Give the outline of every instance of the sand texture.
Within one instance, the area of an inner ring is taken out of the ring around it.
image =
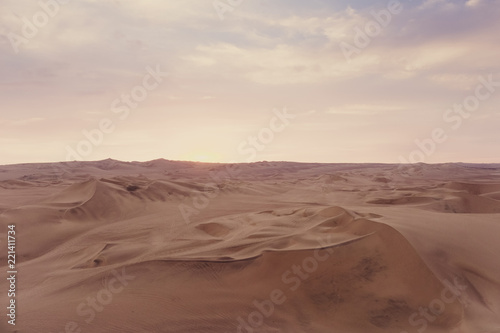
[[[159,160],[143,163],[106,161],[0,166],[0,202],[1,272],[7,271],[7,225],[16,225],[18,282],[16,326],[9,325],[4,314],[0,323],[0,332],[52,333],[81,332],[103,333],[122,332],[225,332],[432,333],[500,333],[500,165],[442,164],[438,165],[328,164],[269,162],[235,165],[194,163]],[[0,282],[1,299],[6,301],[7,281],[3,277]]]

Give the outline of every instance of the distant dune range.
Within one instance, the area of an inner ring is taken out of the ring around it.
[[[18,302],[17,325],[13,328],[4,318],[0,322],[1,332],[174,332],[248,332],[411,333],[415,332],[444,333],[500,333],[500,169],[500,165],[448,164],[435,165],[331,164],[264,162],[237,165],[211,164],[157,160],[143,163],[107,160],[96,162],[80,162],[0,166],[0,238],[6,239],[7,225],[15,224],[17,230]],[[0,253],[2,271],[6,271],[7,252],[4,248]],[[9,287],[3,278],[0,282],[0,293],[5,294]]]

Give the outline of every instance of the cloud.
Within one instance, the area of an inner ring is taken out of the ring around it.
[[[423,10],[432,9],[436,7],[438,7],[442,9],[450,10],[455,8],[457,4],[453,2],[448,0],[425,0],[418,8],[418,9]]]
[[[201,70],[212,67],[211,71],[217,73],[231,73],[231,77],[237,76],[260,84],[271,85],[282,85],[314,83],[356,75],[362,71],[379,63],[379,58],[375,55],[362,56],[356,59],[352,65],[348,65],[341,54],[332,54],[305,49],[289,44],[279,44],[272,48],[244,48],[225,43],[197,46],[196,53],[184,58],[188,63],[187,67]]]
[[[467,6],[471,7],[475,7],[479,5],[481,2],[481,0],[467,0],[466,5]]]
[[[182,130],[191,129],[193,117],[208,127],[221,129],[216,144],[240,140],[255,119],[267,119],[269,110],[288,106],[300,115],[316,109],[307,119],[317,117],[322,120],[313,126],[311,121],[298,122],[293,128],[321,128],[323,136],[333,128],[339,133],[339,123],[361,130],[359,142],[370,140],[377,134],[386,143],[392,140],[383,133],[390,125],[416,136],[419,130],[426,131],[430,121],[440,121],[442,110],[459,101],[477,82],[477,76],[500,72],[498,61],[500,53],[497,34],[500,29],[500,7],[492,0],[471,0],[460,2],[445,0],[428,0],[403,4],[404,9],[348,63],[338,44],[342,42],[353,43],[358,30],[374,19],[372,12],[385,9],[388,1],[317,1],[279,0],[268,3],[247,1],[220,21],[210,1],[198,0],[173,1],[87,0],[70,2],[16,54],[5,36],[10,32],[21,33],[23,17],[30,18],[41,8],[37,1],[17,0],[0,3],[0,72],[0,96],[3,106],[2,134],[24,148],[39,139],[47,152],[48,142],[60,141],[62,146],[80,136],[82,129],[94,126],[93,120],[110,113],[110,103],[142,81],[146,67],[159,65],[171,75],[134,113],[134,123],[123,123],[112,142],[114,149],[108,151],[105,144],[98,156],[137,159],[127,154],[155,157],[172,157],[163,154],[182,154],[183,145],[165,148],[165,142],[182,142]],[[128,134],[135,139],[152,131],[157,144],[141,151],[131,149]],[[302,145],[321,147],[321,134],[303,140]],[[4,161],[22,156],[20,152],[3,153]],[[484,111],[497,105],[499,100],[493,98],[484,104]],[[47,157],[58,161],[63,154],[53,150]],[[353,143],[350,148],[366,153],[362,144]],[[194,151],[199,140],[195,137],[188,147]],[[284,147],[294,140],[290,136],[283,140]],[[343,140],[333,133],[330,139]],[[493,134],[500,144],[500,134]],[[28,148],[25,158],[30,160]],[[159,151],[163,156],[152,156]],[[201,133],[198,128],[191,133]],[[383,118],[387,125],[380,125]]]
[[[329,114],[344,115],[377,115],[379,114],[406,110],[408,108],[407,106],[393,105],[361,104],[352,104],[348,105],[344,105],[335,107],[330,107],[325,113]]]

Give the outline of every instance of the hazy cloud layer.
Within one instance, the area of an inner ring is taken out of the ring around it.
[[[391,21],[348,61],[340,45],[355,45],[356,33],[374,19],[373,13],[387,9],[388,1],[284,1],[243,1],[220,19],[210,0],[156,1],[111,0],[107,1],[75,0],[54,7],[55,0],[41,0],[54,11],[54,16],[30,38],[19,41],[26,29],[26,20],[31,22],[43,9],[38,1],[6,0],[0,3],[0,98],[2,105],[0,116],[0,164],[7,163],[66,160],[66,146],[74,146],[84,138],[82,131],[97,128],[102,118],[113,119],[116,128],[84,159],[95,160],[109,157],[125,160],[148,160],[156,158],[220,161],[246,161],[237,147],[270,123],[274,109],[288,108],[290,113],[301,114],[256,156],[256,160],[284,160],[330,162],[399,162],[399,156],[407,156],[417,148],[415,141],[430,137],[434,128],[443,128],[448,137],[426,161],[499,162],[500,87],[455,129],[443,117],[447,109],[473,94],[481,76],[500,80],[500,39],[500,2],[492,0],[449,1],[443,0],[403,1],[401,13],[392,16]],[[112,110],[113,102],[142,82],[148,68],[158,67],[169,75],[122,122]]]

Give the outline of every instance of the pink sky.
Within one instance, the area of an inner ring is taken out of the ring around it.
[[[116,159],[145,161],[158,158],[220,162],[272,160],[315,162],[400,162],[404,159],[431,163],[455,161],[472,162],[500,162],[498,151],[500,143],[500,39],[500,2],[489,0],[450,1],[438,0],[403,2],[398,7],[387,1],[284,1],[244,1],[235,6],[223,5],[226,11],[217,13],[210,1],[195,0],[177,1],[111,1],[74,0],[64,4],[51,0],[42,1],[12,0],[0,3],[0,164],[61,161],[68,160],[68,151],[77,151],[82,160]],[[286,109],[289,121],[273,120]],[[359,31],[369,31],[372,36],[360,36]],[[28,25],[39,24],[34,32]]]

